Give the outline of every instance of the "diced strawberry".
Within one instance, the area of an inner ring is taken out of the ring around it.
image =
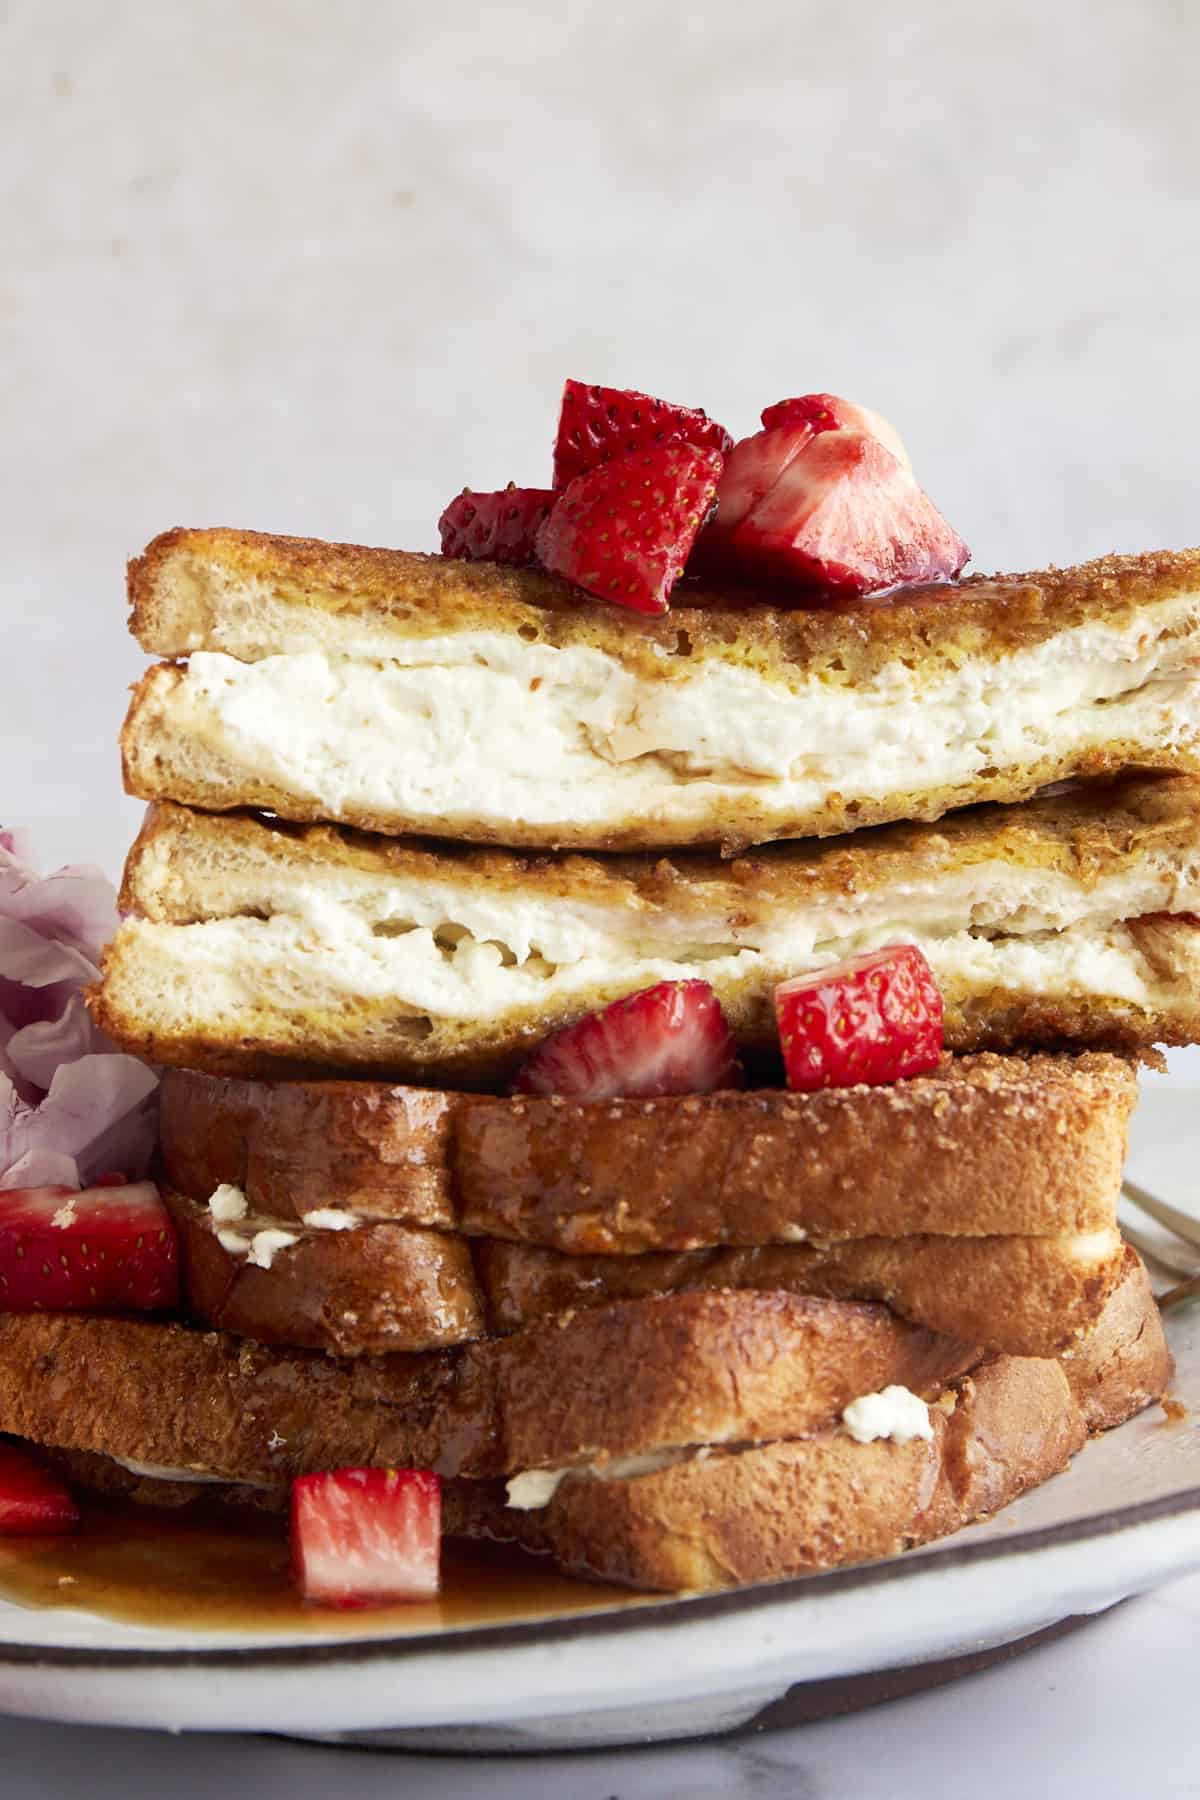
[[[776,483],[723,542],[723,555],[734,558],[747,580],[791,586],[831,598],[861,596],[903,583],[943,581],[959,573],[970,552],[896,457],[870,434],[839,429],[821,433],[787,463]]]
[[[550,490],[519,488],[510,482],[505,489],[493,492],[474,492],[466,488],[449,503],[438,520],[442,555],[449,558],[490,561],[522,567],[534,561],[534,545],[538,527],[546,517],[555,496]]]
[[[712,506],[721,467],[719,453],[676,443],[623,456],[577,477],[559,497],[537,536],[537,554],[542,565],[596,596],[645,614],[667,611],[670,593],[680,576],[698,532]]]
[[[66,1187],[0,1190],[0,1312],[57,1311],[145,1311],[171,1308],[179,1302],[178,1242],[175,1228],[153,1182],[96,1188],[79,1191]]]
[[[729,433],[699,409],[678,406],[634,390],[620,390],[567,379],[564,387],[554,457],[553,483],[556,491],[562,491],[580,474],[629,452],[679,442],[725,454],[734,443]]]
[[[708,1092],[741,1084],[734,1043],[718,999],[708,982],[693,979],[659,984],[625,997],[553,1034],[543,1042],[520,1071],[513,1085],[513,1092],[541,1095],[565,1095],[584,1101]]]
[[[79,1509],[67,1487],[23,1450],[9,1443],[0,1443],[0,1535],[56,1535],[75,1531],[80,1521]]]
[[[809,424],[813,435],[830,430],[852,430],[865,432],[885,445],[906,468],[911,468],[911,461],[899,433],[882,415],[828,393],[820,393],[785,399],[763,410],[761,420],[765,429],[794,428],[801,424]]]
[[[789,1088],[804,1091],[861,1084],[884,1085],[934,1068],[943,1051],[943,1014],[941,997],[927,959],[915,946],[897,945],[794,978],[775,988],[775,1005]]]
[[[794,423],[764,430],[738,442],[726,458],[716,492],[716,513],[697,538],[688,566],[688,573],[714,577],[723,576],[736,581],[739,573],[736,531],[774,487],[789,464],[806,449],[816,434],[811,423],[800,419]],[[753,571],[740,570],[744,579],[751,579]]]
[[[440,1571],[441,1484],[437,1473],[377,1468],[350,1468],[300,1477],[293,1483],[291,1505],[292,1551],[297,1582],[306,1599],[332,1607],[347,1608],[429,1597],[438,1592]]]

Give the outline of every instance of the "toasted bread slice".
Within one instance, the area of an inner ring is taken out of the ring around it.
[[[250,1214],[301,1224],[323,1209],[523,1241],[578,1254],[633,1255],[643,1252],[933,1234],[1071,1236],[1112,1230],[1136,1088],[1135,1067],[1124,1057],[1088,1051],[1078,1055],[948,1057],[936,1071],[886,1087],[827,1090],[805,1095],[777,1089],[585,1104],[558,1098],[460,1096],[355,1082],[249,1082],[172,1069],[162,1082],[161,1159],[170,1185],[202,1202],[224,1183],[243,1190]]]
[[[446,1534],[495,1538],[554,1555],[564,1566],[612,1580],[667,1590],[707,1588],[810,1572],[891,1554],[932,1539],[997,1508],[1063,1468],[1091,1431],[1109,1428],[1163,1395],[1171,1378],[1171,1361],[1144,1271],[1130,1252],[1124,1278],[1095,1328],[1069,1360],[994,1357],[951,1381],[931,1409],[932,1441],[858,1443],[834,1428],[761,1444],[682,1445],[643,1458],[640,1473],[611,1460],[554,1472],[540,1507],[513,1507],[503,1481],[450,1479],[443,1488],[443,1528]],[[162,1506],[189,1506],[198,1494],[193,1483],[170,1479],[172,1470],[123,1467],[105,1454],[67,1449],[57,1455],[66,1473],[82,1486]],[[282,1511],[288,1492],[276,1471],[263,1485],[213,1486],[200,1491],[232,1503]],[[108,1411],[123,1443],[131,1436],[125,1415],[136,1393],[121,1383]],[[57,1359],[64,1345],[47,1327],[91,1322],[32,1320],[27,1323]],[[97,1371],[97,1398],[104,1402],[117,1365],[107,1359]],[[139,1361],[148,1353],[146,1337],[132,1346]],[[143,1325],[143,1335],[179,1329]],[[46,1377],[39,1363],[33,1365],[35,1384]]]
[[[987,1351],[1039,1356],[1057,1354],[1094,1323],[1121,1274],[1123,1247],[1116,1227],[1082,1236],[913,1237],[635,1256],[569,1256],[527,1245],[464,1237],[396,1224],[360,1222],[341,1212],[342,1229],[314,1228],[255,1217],[224,1228],[206,1207],[167,1188],[164,1193],[180,1234],[187,1311],[192,1319],[261,1342],[320,1349],[345,1357],[431,1349],[519,1329],[538,1320],[615,1300],[686,1290],[746,1288],[885,1302],[899,1317],[946,1335],[968,1338]]]
[[[327,827],[293,828],[241,816],[223,820],[170,805],[152,809],[128,860],[122,899],[128,918],[109,949],[95,1016],[120,1045],[157,1061],[259,1075],[324,1064],[444,1085],[495,1085],[543,1036],[581,1013],[656,981],[702,976],[712,982],[744,1047],[777,1047],[771,993],[780,979],[880,944],[915,940],[929,957],[945,1000],[947,1044],[953,1050],[1078,1041],[1139,1048],[1200,1037],[1200,782],[1178,777],[1063,793],[1019,808],[988,807],[924,827],[890,827],[829,845],[778,845],[727,863],[707,858],[534,858],[366,838]]]
[[[226,530],[174,531],[155,540],[129,568],[133,629],[146,650],[190,663],[152,669],[136,693],[122,739],[128,790],[217,810],[253,805],[297,821],[329,819],[393,835],[411,831],[523,846],[625,849],[722,842],[731,849],[780,837],[836,834],[890,819],[932,819],[969,802],[1024,799],[1049,782],[1140,768],[1200,768],[1200,550],[1102,559],[1075,569],[971,579],[838,608],[780,610],[758,595],[680,586],[669,614],[650,620],[598,602],[540,572]]]
[[[896,1382],[932,1399],[956,1375],[980,1361],[980,1349],[906,1324],[880,1305],[765,1293],[713,1291],[618,1302],[459,1350],[340,1361],[313,1352],[273,1350],[220,1333],[134,1320],[29,1314],[0,1316],[0,1430],[62,1448],[92,1451],[135,1463],[270,1485],[311,1470],[347,1465],[428,1466],[448,1476],[496,1476],[657,1452],[691,1444],[761,1441],[825,1429],[856,1396]]]

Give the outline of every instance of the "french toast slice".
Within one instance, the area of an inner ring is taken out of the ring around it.
[[[130,565],[131,626],[145,650],[175,660],[150,670],[136,691],[121,740],[129,792],[219,811],[250,805],[296,821],[331,820],[393,835],[412,832],[540,848],[645,849],[721,843],[730,851],[777,838],[832,835],[895,819],[931,820],[968,803],[1024,800],[1048,783],[1139,768],[1200,769],[1200,550],[1108,557],[1080,566],[901,590],[885,599],[813,610],[775,606],[769,593],[679,585],[663,618],[634,617],[537,571],[215,528],[166,532]]]
[[[1170,776],[1074,790],[1013,807],[981,807],[928,826],[891,826],[827,844],[778,844],[727,862],[707,856],[541,857],[370,838],[325,826],[296,828],[241,815],[221,818],[170,805],[152,808],[127,863],[122,900],[127,917],[107,953],[94,1016],[120,1045],[153,1061],[259,1075],[325,1067],[450,1087],[502,1084],[547,1033],[613,999],[661,981],[701,977],[712,983],[742,1048],[777,1053],[772,991],[785,978],[891,942],[915,942],[929,959],[944,1000],[947,1047],[956,1050],[1087,1043],[1138,1049],[1200,1037],[1200,781]]]

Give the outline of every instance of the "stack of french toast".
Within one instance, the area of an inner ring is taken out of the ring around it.
[[[439,1477],[441,1531],[548,1551],[563,1567],[645,1588],[694,1589],[793,1575],[896,1552],[958,1528],[1061,1470],[1087,1439],[1165,1394],[1171,1365],[1144,1268],[1120,1239],[1116,1212],[1139,1060],[1200,1037],[1200,551],[1120,558],[1032,575],[959,578],[965,548],[925,498],[884,422],[829,396],[806,396],[740,445],[689,409],[568,383],[553,488],[461,496],[444,515],[442,557],[219,530],[169,531],[130,566],[132,631],[157,662],[137,687],[122,740],[128,788],[152,804],[125,871],[122,922],[92,1008],[115,1043],[163,1068],[159,1176],[183,1260],[182,1320],[14,1315],[0,1324],[0,1428],[54,1448],[79,1482],[170,1505],[208,1482],[223,1499],[284,1509],[293,1483],[348,1470],[426,1470]]]

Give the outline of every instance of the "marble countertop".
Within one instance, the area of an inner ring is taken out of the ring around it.
[[[245,1791],[295,1800],[390,1800],[409,1795],[431,1800],[525,1800],[544,1794],[571,1800],[773,1800],[917,1800],[927,1796],[1006,1800],[1017,1794],[1093,1800],[1136,1793],[1172,1800],[1200,1792],[1195,1750],[1188,1743],[1200,1626],[1200,1575],[1194,1575],[1092,1620],[1070,1635],[939,1690],[804,1728],[672,1748],[529,1758],[426,1757],[334,1749],[262,1737],[184,1737],[0,1719],[0,1782],[5,1800],[116,1800],[152,1793],[190,1800]]]

